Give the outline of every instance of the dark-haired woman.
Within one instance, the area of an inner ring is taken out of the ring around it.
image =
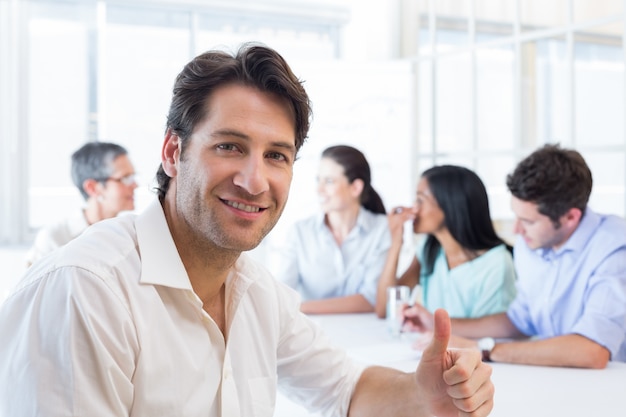
[[[445,308],[451,317],[472,318],[505,311],[515,296],[515,273],[510,249],[494,230],[490,214],[487,194],[483,183],[473,171],[459,166],[443,165],[430,168],[423,173],[418,184],[416,200],[413,207],[399,207],[393,210],[388,218],[392,239],[392,243],[378,287],[376,312],[379,317],[386,317],[386,288],[396,285],[421,286],[424,307],[433,313],[438,308]],[[403,223],[412,220],[414,233],[427,235],[422,244],[418,246],[416,254],[407,270],[396,280],[398,261],[403,239]]]
[[[390,237],[384,205],[380,197],[371,184],[370,166],[362,152],[350,146],[341,145],[328,148],[322,153],[318,171],[317,188],[321,210],[319,214],[297,222],[288,233],[277,278],[300,292],[303,299],[301,310],[306,313],[339,313],[372,312],[376,301],[377,281],[383,269],[390,244]]]

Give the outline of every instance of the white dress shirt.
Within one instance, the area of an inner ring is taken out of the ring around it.
[[[53,255],[32,268],[0,309],[0,417],[44,416],[82,416],[203,417],[273,416],[277,386],[288,396],[310,408],[335,416],[344,416],[362,368],[348,359],[343,351],[333,348],[317,326],[299,311],[299,299],[293,291],[274,280],[269,273],[244,255],[238,260],[226,283],[226,340],[213,320],[202,308],[202,303],[193,290],[170,233],[160,204],[156,201],[142,214],[125,216],[99,222]]]
[[[391,244],[391,239],[386,215],[373,213],[361,207],[356,223],[340,247],[336,242],[331,231],[324,221],[323,213],[296,222],[289,231],[282,252],[276,275],[277,279],[299,291],[305,300],[312,300],[360,294],[374,306],[376,301],[377,283],[385,263],[388,250]]]

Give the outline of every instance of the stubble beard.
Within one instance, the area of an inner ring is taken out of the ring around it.
[[[217,214],[217,210],[208,206],[201,195],[196,195],[196,201],[193,205],[193,214],[191,219],[187,219],[190,229],[194,231],[199,244],[230,251],[241,252],[251,250],[257,247],[261,242],[274,227],[280,218],[285,207],[284,203],[282,207],[276,207],[274,215],[270,216],[269,220],[258,230],[248,226],[254,222],[241,219],[232,220],[227,221]],[[237,234],[234,234],[228,230],[226,225],[229,223],[236,223]],[[184,202],[184,196],[179,204],[189,204],[189,202]],[[229,215],[224,212],[224,216]]]

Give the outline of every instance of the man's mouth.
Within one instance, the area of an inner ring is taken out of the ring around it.
[[[257,207],[236,202],[230,201],[224,201],[227,205],[237,209],[240,210],[251,213],[256,213],[262,210],[260,207]]]

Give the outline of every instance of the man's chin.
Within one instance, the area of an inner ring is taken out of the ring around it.
[[[260,244],[260,242],[257,242],[259,243],[248,245],[242,245],[240,250],[242,252],[250,251],[256,249]]]
[[[234,250],[242,252],[249,251],[257,248],[266,236],[265,233],[262,237],[253,239],[249,235],[246,240],[246,238],[232,241],[229,246]]]
[[[536,242],[530,241],[525,239],[525,242],[528,248],[532,250],[535,250],[540,248],[540,244],[539,246]]]

